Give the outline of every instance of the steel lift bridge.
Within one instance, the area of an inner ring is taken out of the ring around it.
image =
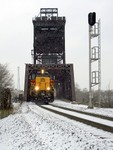
[[[34,33],[34,41],[33,48],[34,48],[31,52],[31,54],[33,58],[33,64],[26,64],[25,79],[25,87],[29,87],[29,83],[28,82],[31,77],[31,74],[34,73],[34,74],[42,68],[49,72],[49,73],[54,80],[55,81],[56,97],[59,98],[63,98],[68,99],[74,101],[75,99],[75,90],[74,81],[73,64],[66,64],[65,55],[65,24],[66,22],[65,17],[59,17],[58,14],[58,9],[56,8],[42,8],[41,7],[39,16],[38,16],[33,19]],[[26,101],[28,97],[29,88],[25,88],[25,99]]]

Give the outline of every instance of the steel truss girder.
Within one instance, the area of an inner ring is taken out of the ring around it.
[[[51,64],[44,65],[40,64],[26,64],[25,77],[25,87],[29,87],[27,88],[25,88],[24,93],[24,97],[26,101],[28,100],[29,90],[30,85],[29,84],[29,79],[32,73],[35,73],[36,75],[36,72],[41,70],[42,68],[46,70],[52,77],[55,81],[55,88],[57,89],[61,88],[60,93],[57,93],[57,97],[64,98],[74,101],[75,101],[75,94],[74,77],[73,68],[73,64],[58,64],[60,65],[56,64],[57,65]],[[62,90],[62,94],[61,92]]]
[[[34,31],[34,45],[33,43],[34,48],[32,52],[33,60],[34,60],[34,64],[26,64],[25,79],[25,89],[25,100],[27,100],[27,97],[29,93],[29,79],[33,71],[36,75],[36,72],[43,68],[49,72],[49,73],[55,81],[55,86],[57,89],[57,95],[74,101],[75,99],[75,90],[74,81],[73,64],[65,64],[65,21],[66,23],[65,17],[59,17],[58,14],[58,9],[54,8],[44,8],[40,9],[40,16],[33,19]]]

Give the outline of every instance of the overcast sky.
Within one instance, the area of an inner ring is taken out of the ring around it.
[[[5,63],[9,63],[9,68],[14,75],[15,88],[17,88],[17,67],[20,66],[20,81],[21,79],[20,86],[22,90],[24,86],[25,63],[31,63],[31,49],[33,49],[33,29],[32,18],[38,15],[40,11],[40,8],[58,8],[59,16],[65,16],[66,18],[66,63],[74,63],[74,69],[75,83],[79,84],[80,88],[89,88],[89,64],[88,31],[88,12],[96,12],[97,20],[101,18],[101,62],[102,70],[101,68],[102,74],[102,89],[106,89],[110,88],[113,89],[113,30],[113,0],[0,0],[0,63],[4,64]]]

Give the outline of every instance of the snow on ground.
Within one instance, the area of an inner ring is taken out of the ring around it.
[[[113,121],[106,120],[101,118],[99,118],[92,116],[79,113],[70,111],[68,110],[63,109],[56,107],[54,107],[50,105],[43,105],[43,107],[45,107],[46,109],[46,107],[50,109],[58,111],[63,113],[68,114],[72,116],[76,116],[74,117],[78,116],[76,117],[80,118],[94,122],[98,123],[99,122],[101,124],[103,124],[110,127],[113,127]]]
[[[23,103],[21,107],[18,110],[18,111],[11,115],[5,118],[0,120],[0,150],[113,150],[113,134],[85,125],[55,114],[46,110],[44,110],[38,106],[33,103]]]
[[[52,103],[58,106],[60,106],[74,109],[83,111],[88,112],[99,114],[107,116],[113,117],[113,108],[102,108],[94,107],[94,109],[89,109],[87,105],[75,104],[77,103],[73,104],[71,103],[73,102],[68,102],[57,100],[56,100]]]

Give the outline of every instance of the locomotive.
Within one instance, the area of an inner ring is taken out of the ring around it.
[[[46,71],[44,69],[40,69],[42,70],[36,74],[35,78],[30,80],[30,98],[31,96],[36,103],[39,102],[43,102],[47,104],[50,102],[53,102],[54,100],[54,80],[52,80],[48,72],[44,72]]]

